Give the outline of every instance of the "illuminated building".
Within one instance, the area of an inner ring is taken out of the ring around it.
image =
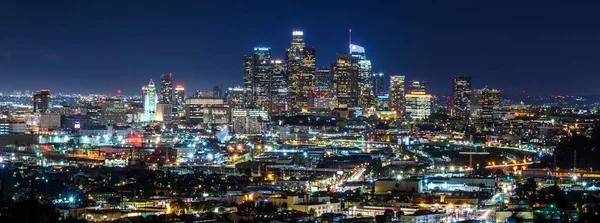
[[[424,93],[426,92],[416,92],[414,93],[410,93],[405,95],[405,116],[410,119],[425,119],[429,117],[431,113],[433,106],[433,97],[429,94]]]
[[[244,100],[247,106],[251,104],[253,88],[253,77],[252,73],[253,67],[253,56],[244,56],[244,74],[243,78],[244,82],[243,84],[244,92]]]
[[[155,120],[161,122],[165,121],[167,122],[172,120],[172,105],[167,103],[158,103],[156,107],[156,113]]]
[[[160,103],[164,103],[171,104],[173,100],[173,91],[172,72],[168,75],[163,74],[160,78],[161,80],[160,96],[159,101]]]
[[[473,98],[472,102],[470,106],[470,113],[473,118],[480,118],[487,121],[492,120],[494,111],[494,109],[499,107],[500,103],[499,98],[500,92],[499,90],[491,89],[484,88],[484,89],[473,90]]]
[[[303,36],[303,32],[295,30],[293,32],[293,37],[289,47],[286,51],[286,59],[288,62],[288,70],[289,74],[288,81],[288,98],[287,96],[288,104],[292,110],[298,110],[309,105],[309,95],[315,88],[314,78],[316,70],[316,66],[315,62],[316,58],[316,49],[313,47],[305,47]]]
[[[404,110],[405,88],[404,84],[405,80],[405,76],[396,75],[392,75],[390,78],[390,84],[389,97],[390,109],[397,114],[397,117],[401,117],[403,114]]]
[[[359,82],[360,80],[357,59],[353,58],[350,54],[343,53],[341,54],[337,54],[336,61],[333,66],[333,91],[334,95],[337,99],[340,106],[349,107],[354,107],[358,106],[358,99],[360,90],[359,87]]]
[[[320,67],[316,69],[315,76],[315,90],[318,92],[326,92],[328,96],[331,90],[331,77],[330,68],[328,67]]]
[[[51,99],[50,90],[45,90],[45,89],[39,91],[33,95],[33,112],[48,112],[51,107]]]
[[[195,96],[186,98],[186,105],[185,109],[186,113],[186,121],[190,124],[194,125],[203,124],[229,124],[229,107],[224,104],[224,99],[219,97],[199,97]]]
[[[180,106],[184,106],[185,102],[185,90],[183,86],[181,85],[177,85],[175,89],[174,98],[175,105]]]
[[[407,80],[408,89],[408,93],[411,94],[422,93],[426,93],[426,83],[425,81],[421,81],[409,80],[408,82]]]
[[[279,112],[286,109],[287,97],[288,92],[286,79],[288,74],[287,65],[285,61],[279,60],[271,60],[270,76],[269,97],[270,101],[268,109],[272,112]]]
[[[144,101],[144,110],[141,119],[142,122],[149,122],[154,121],[156,113],[156,105],[158,102],[158,100],[155,85],[152,80],[151,78],[150,81],[148,85],[142,88]]]
[[[389,94],[385,94],[377,97],[377,110],[383,110],[385,111],[390,109],[389,98]]]
[[[255,47],[254,50],[252,65],[252,74],[253,78],[252,85],[252,102],[254,107],[258,107],[265,108],[269,107],[269,98],[271,91],[271,55],[269,47]]]
[[[101,103],[101,107],[102,111],[100,115],[100,125],[126,125],[126,104],[122,99],[112,98],[111,99],[107,99]]]
[[[465,116],[468,114],[471,97],[471,76],[453,76],[452,99],[451,110],[453,116]]]
[[[231,113],[233,125],[233,132],[236,134],[255,135],[259,135],[263,133],[265,124],[268,120],[268,113],[266,110],[254,109],[232,109]]]
[[[383,80],[384,74],[382,73],[373,73],[372,76],[373,90],[375,95],[378,96],[382,96],[386,94],[386,90],[384,86],[384,82]]]
[[[370,107],[374,105],[376,101],[373,91],[372,72],[372,68],[371,61],[366,59],[366,53],[364,47],[350,43],[349,50],[353,58],[357,60],[359,77],[359,83],[358,83],[360,91],[359,103],[362,108]]]
[[[297,30],[293,30],[292,35],[292,41],[290,42],[290,46],[286,51],[286,60],[300,59],[301,55],[300,51],[305,47],[305,42],[303,38],[303,31]]]
[[[244,88],[240,86],[236,86],[238,87],[228,88],[228,89],[225,96],[227,104],[232,108],[243,108],[245,107],[244,98]]]

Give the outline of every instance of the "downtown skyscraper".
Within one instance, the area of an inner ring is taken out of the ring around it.
[[[288,67],[283,60],[271,60],[271,49],[268,47],[255,47],[253,56],[251,57],[244,56],[244,89],[247,100],[248,106],[272,111],[279,111],[285,108],[285,103],[288,90],[287,89],[287,69]]]
[[[466,117],[469,113],[469,108],[471,101],[471,76],[453,76],[452,96],[451,105],[450,111],[452,116],[461,116]]]
[[[151,78],[148,84],[148,85],[142,87],[143,98],[144,106],[144,110],[141,119],[142,122],[151,122],[155,120],[157,103],[158,103],[158,99],[154,82],[153,82]]]
[[[333,65],[333,91],[334,95],[337,99],[340,106],[349,107],[357,107],[358,105],[359,95],[360,91],[359,84],[360,79],[358,65],[358,59],[354,57],[350,54],[345,53],[341,53],[336,55],[336,61]]]
[[[350,44],[349,51],[353,58],[357,60],[359,76],[359,81],[358,86],[360,90],[359,103],[360,107],[367,108],[375,105],[376,99],[373,91],[372,72],[372,68],[371,61],[366,58],[365,48],[361,46],[353,44]]]
[[[177,85],[175,89],[174,96],[174,101],[176,106],[183,107],[185,104],[185,88],[181,85]]]
[[[405,92],[405,76],[397,75],[392,75],[390,78],[390,84],[389,97],[390,107],[393,112],[395,112],[396,116],[396,117],[400,117],[404,114]]]
[[[375,96],[381,96],[385,95],[387,91],[384,86],[384,74],[382,73],[373,73],[372,76],[373,89]]]
[[[161,75],[160,79],[161,81],[161,86],[159,94],[159,103],[168,104],[172,104],[173,100],[173,84],[172,73],[166,75],[165,74]]]
[[[289,75],[288,80],[288,104],[292,110],[297,110],[310,105],[310,99],[309,94],[312,94],[315,88],[315,81],[314,81],[316,69],[316,49],[313,47],[305,47],[305,44],[302,31],[294,30],[292,33],[292,40],[289,47],[286,51],[286,57]]]

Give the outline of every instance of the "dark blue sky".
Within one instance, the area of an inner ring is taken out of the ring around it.
[[[29,89],[50,88],[53,92],[112,93],[121,88],[125,94],[137,94],[149,78],[159,79],[160,74],[173,72],[175,84],[183,84],[189,93],[198,89],[209,89],[212,85],[221,84],[226,87],[242,83],[242,55],[251,53],[254,46],[262,45],[271,46],[274,57],[282,58],[291,38],[292,29],[303,29],[307,45],[316,47],[318,65],[326,65],[335,59],[335,53],[347,51],[348,28],[353,29],[353,42],[366,47],[367,57],[373,61],[374,70],[390,74],[404,74],[410,79],[428,81],[428,90],[438,94],[450,92],[452,75],[472,75],[474,87],[490,86],[514,93],[524,90],[534,94],[600,94],[600,16],[598,3],[568,4],[572,1],[332,1],[92,1],[42,1],[0,0],[0,92],[7,92],[16,89]]]

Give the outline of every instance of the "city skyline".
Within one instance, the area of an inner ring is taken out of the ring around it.
[[[594,61],[600,59],[596,54],[600,46],[592,37],[599,32],[591,28],[600,21],[590,15],[592,7],[546,3],[537,11],[538,3],[520,3],[518,8],[488,3],[396,3],[388,5],[376,2],[363,7],[365,12],[351,16],[356,10],[353,3],[344,4],[308,2],[302,5],[274,3],[262,7],[248,3],[229,8],[226,3],[198,4],[176,4],[164,9],[160,3],[148,2],[141,11],[136,4],[121,3],[117,9],[106,3],[77,5],[77,10],[65,3],[42,3],[35,5],[17,2],[4,3],[0,26],[6,35],[0,46],[0,74],[6,78],[0,91],[7,92],[17,89],[50,89],[57,92],[106,93],[121,89],[124,94],[139,94],[139,86],[149,78],[157,79],[163,73],[174,73],[174,84],[181,84],[190,89],[209,89],[214,85],[231,86],[242,85],[243,68],[239,58],[257,46],[268,46],[273,48],[273,58],[284,58],[293,29],[303,30],[308,47],[317,47],[317,66],[324,66],[335,60],[335,54],[347,51],[348,29],[353,28],[353,43],[366,47],[373,65],[373,72],[406,76],[410,79],[427,81],[433,94],[448,94],[452,88],[448,83],[454,75],[473,76],[475,87],[487,86],[515,93],[524,91],[534,94],[600,94],[593,84],[597,79],[593,75],[599,68]],[[289,19],[282,15],[287,7],[296,12],[307,11],[310,16]],[[281,18],[266,26],[243,21],[262,20],[266,18]],[[210,8],[228,8],[227,12],[219,14]],[[122,79],[118,84],[108,85],[114,78]],[[331,11],[323,10],[335,5],[338,10]],[[576,81],[583,78],[591,79],[583,83]],[[269,13],[253,14],[259,9]],[[564,75],[571,77],[565,80],[558,80]],[[351,19],[337,21],[345,16]]]

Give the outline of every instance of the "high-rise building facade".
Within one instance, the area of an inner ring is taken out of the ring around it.
[[[382,96],[386,94],[386,89],[384,86],[384,74],[382,73],[374,73],[372,76],[373,90],[375,95],[378,96]]]
[[[408,88],[408,92],[409,94],[426,93],[426,82],[424,81],[420,81],[410,80],[408,81],[407,82]]]
[[[359,103],[362,108],[367,108],[376,105],[376,99],[373,91],[372,72],[372,68],[371,61],[367,59],[366,55],[365,48],[361,46],[353,44],[350,44],[350,53],[353,58],[357,60],[359,76],[359,81],[358,85],[360,90]]]
[[[433,96],[424,92],[415,92],[411,93],[405,95],[405,115],[408,119],[417,120],[425,119],[429,117],[433,108]]]
[[[263,108],[269,108],[269,97],[272,91],[271,86],[271,51],[270,47],[255,47],[254,52],[252,64],[252,74],[253,78],[252,85],[252,101],[254,107]]]
[[[390,84],[389,97],[390,109],[394,112],[396,113],[396,117],[400,117],[403,116],[404,111],[405,93],[405,76],[397,75],[392,75],[390,78]]]
[[[160,76],[161,82],[160,95],[159,102],[161,103],[172,104],[173,100],[173,84],[172,73],[171,73],[167,75],[164,74]]]
[[[244,56],[244,74],[243,78],[244,98],[244,103],[248,106],[252,104],[253,88],[253,82],[254,78],[252,74],[253,68],[253,56]]]
[[[226,91],[226,103],[232,108],[244,108],[246,107],[244,101],[244,88],[240,86],[230,88]]]
[[[51,99],[50,90],[42,89],[33,95],[33,112],[48,112],[51,107]]]
[[[156,110],[156,106],[158,102],[158,99],[156,90],[154,82],[153,82],[151,78],[150,81],[148,85],[142,87],[143,96],[144,102],[144,110],[140,120],[143,122],[150,122],[155,120]]]
[[[487,89],[487,88],[481,90],[481,98],[480,102],[482,111],[481,114],[481,118],[488,121],[493,119],[493,112],[495,108],[499,107],[500,103],[500,91],[495,89]]]
[[[452,99],[451,108],[452,116],[465,116],[469,114],[469,106],[471,102],[471,76],[454,76],[453,79],[452,95]]]
[[[279,112],[285,110],[287,106],[287,101],[288,89],[287,87],[288,67],[285,61],[279,60],[272,60],[270,70],[269,103],[268,110],[271,112]]]
[[[290,43],[290,47],[286,49],[286,57],[289,75],[288,82],[288,104],[292,110],[298,110],[309,105],[309,95],[315,88],[314,78],[316,70],[316,49],[313,47],[305,47],[305,44],[302,31],[294,30],[292,40]]]
[[[107,99],[101,103],[101,108],[102,110],[100,114],[100,125],[126,125],[126,110],[127,110],[125,102],[121,99],[115,98],[110,98],[112,99]]]
[[[333,66],[333,92],[338,101],[338,105],[348,107],[354,107],[358,106],[358,99],[360,90],[359,87],[359,82],[360,80],[357,59],[353,58],[350,54],[343,53],[341,54],[337,54],[336,61]]]
[[[315,89],[317,92],[329,94],[331,90],[331,75],[330,68],[328,67],[320,67],[316,69],[315,76]]]
[[[177,85],[175,89],[174,98],[175,105],[181,107],[185,105],[185,88],[181,85]]]

